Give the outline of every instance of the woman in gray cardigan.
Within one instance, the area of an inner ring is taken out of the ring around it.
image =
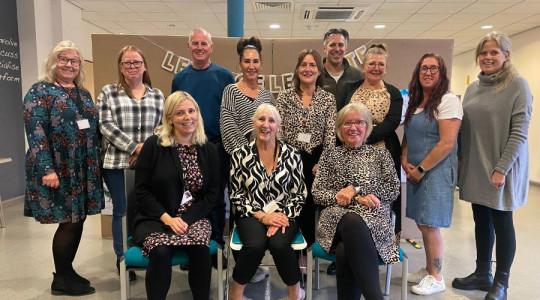
[[[511,41],[504,33],[492,32],[485,36],[478,45],[476,51],[476,60],[482,71],[478,76],[478,80],[469,85],[465,93],[463,105],[464,114],[461,133],[461,144],[460,199],[471,202],[475,224],[475,234],[477,254],[477,264],[475,272],[466,277],[453,279],[452,287],[469,291],[474,289],[489,291],[484,299],[507,299],[507,293],[509,273],[516,251],[516,242],[513,221],[513,211],[526,203],[529,182],[528,131],[532,108],[532,96],[526,80],[520,76],[510,61]],[[491,260],[496,235],[496,265],[495,280],[491,274]]]

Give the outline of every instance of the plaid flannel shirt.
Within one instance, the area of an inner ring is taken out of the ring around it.
[[[162,113],[165,100],[163,93],[158,89],[147,86],[144,96],[138,101],[128,96],[123,89],[115,83],[104,86],[98,98],[97,105],[99,112],[99,126],[100,130],[103,135],[102,144],[102,151],[104,152],[103,165],[104,169],[122,169],[129,168],[129,158],[135,151],[139,143],[143,143],[148,137],[152,136],[155,128],[161,124]]]

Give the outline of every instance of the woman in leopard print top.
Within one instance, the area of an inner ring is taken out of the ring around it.
[[[399,193],[399,182],[390,153],[385,148],[364,144],[372,129],[371,111],[361,103],[351,103],[344,107],[338,114],[336,122],[337,137],[344,143],[339,147],[325,149],[319,161],[319,166],[313,186],[314,203],[325,207],[321,213],[317,230],[318,241],[325,251],[337,254],[336,267],[338,299],[360,299],[362,293],[366,299],[383,299],[379,281],[378,256],[386,263],[396,263],[399,259],[399,252],[394,240],[393,229],[391,222],[391,205]]]

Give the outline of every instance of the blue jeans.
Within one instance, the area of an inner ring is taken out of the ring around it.
[[[122,223],[122,218],[126,213],[127,200],[126,199],[125,190],[124,169],[104,169],[104,179],[111,195],[113,206],[112,228],[113,242],[113,248],[117,256],[119,260],[123,254],[123,246]]]

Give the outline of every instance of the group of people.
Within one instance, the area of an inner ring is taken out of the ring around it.
[[[299,54],[293,77],[293,87],[275,96],[257,83],[262,66],[262,46],[259,38],[240,39],[237,45],[241,78],[237,83],[229,70],[210,61],[214,46],[210,34],[202,28],[192,30],[187,44],[193,62],[173,77],[171,95],[166,99],[160,90],[152,86],[144,53],[135,46],[126,46],[118,53],[118,81],[103,87],[95,105],[84,85],[83,55],[71,41],[60,42],[49,53],[43,78],[31,87],[24,99],[24,120],[29,147],[26,167],[27,181],[24,214],[46,224],[59,223],[53,239],[54,270],[51,294],[84,295],[96,292],[89,281],[74,271],[73,264],[87,215],[100,213],[103,202],[102,177],[113,199],[113,247],[117,257],[117,268],[123,252],[121,217],[127,212],[123,169],[134,168],[137,211],[133,221],[132,242],[139,245],[149,260],[145,282],[148,299],[165,299],[171,283],[171,258],[175,248],[185,249],[190,261],[188,280],[194,299],[209,299],[211,268],[218,261],[209,255],[210,238],[224,245],[225,206],[224,191],[228,185],[232,218],[244,247],[234,255],[233,287],[228,291],[229,299],[245,299],[244,286],[267,276],[259,266],[266,250],[270,250],[280,276],[288,288],[288,299],[304,299],[305,291],[300,287],[302,255],[289,246],[300,229],[309,245],[318,241],[324,250],[337,256],[336,264],[329,266],[328,273],[337,275],[337,299],[383,299],[379,281],[378,257],[388,264],[397,262],[401,216],[400,173],[402,167],[407,175],[407,216],[415,221],[424,238],[426,265],[408,277],[414,294],[427,295],[446,290],[442,274],[443,244],[439,228],[451,226],[454,192],[459,172],[460,198],[472,203],[477,251],[477,268],[472,275],[452,281],[453,288],[487,290],[486,299],[506,299],[509,273],[516,248],[512,212],[526,202],[528,187],[528,128],[533,100],[526,81],[518,75],[510,60],[510,39],[502,33],[492,32],[481,40],[474,55],[481,70],[477,80],[468,87],[463,103],[450,92],[446,66],[440,54],[426,53],[417,63],[409,84],[409,103],[405,116],[403,141],[399,141],[396,130],[400,124],[403,99],[398,89],[383,80],[388,68],[388,51],[384,44],[373,44],[365,53],[360,71],[344,59],[349,37],[345,29],[330,29],[323,37],[324,60],[316,49],[305,49]],[[491,257],[496,235],[497,265],[494,280],[491,271]],[[315,218],[317,209],[321,212],[317,225]]]

